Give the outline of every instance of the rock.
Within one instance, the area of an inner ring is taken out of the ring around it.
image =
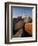
[[[32,18],[30,16],[26,16],[25,18],[24,16],[24,21],[25,23],[32,22]]]
[[[25,28],[25,32],[30,33],[28,34],[32,35],[32,23],[26,23],[24,27],[25,27],[24,30]]]
[[[23,21],[19,21],[19,22],[15,24],[15,30],[17,30],[23,28],[24,22]]]
[[[21,37],[23,32],[23,29],[19,29],[18,32],[13,36],[16,37]]]

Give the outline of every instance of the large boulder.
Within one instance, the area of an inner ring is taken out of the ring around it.
[[[32,23],[26,23],[24,26],[25,32],[30,33],[28,34],[32,35]]]

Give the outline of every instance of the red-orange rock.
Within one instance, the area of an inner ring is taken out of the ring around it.
[[[24,27],[26,28],[24,28],[26,32],[27,32],[32,35],[32,23],[26,23]]]

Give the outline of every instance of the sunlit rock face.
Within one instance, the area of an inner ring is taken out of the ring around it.
[[[29,33],[31,36],[32,34],[32,23],[26,23],[24,27],[25,31]]]
[[[24,27],[25,32],[30,33],[28,34],[32,35],[32,18],[30,16],[26,16],[24,19],[24,24],[25,22]]]

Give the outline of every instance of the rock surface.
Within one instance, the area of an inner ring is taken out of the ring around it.
[[[26,23],[24,27],[26,28],[24,28],[26,32],[30,34],[31,36],[32,32],[32,23]]]

